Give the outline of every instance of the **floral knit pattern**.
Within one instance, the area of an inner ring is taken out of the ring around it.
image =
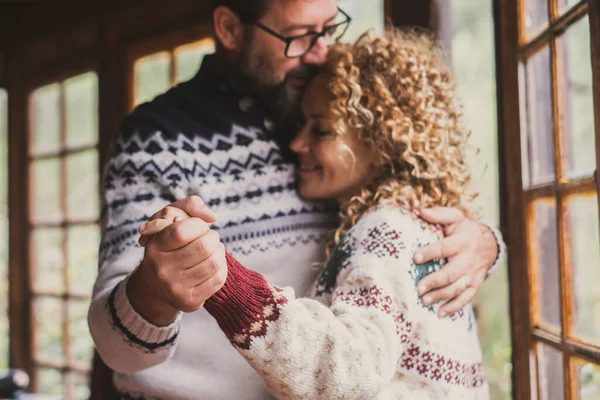
[[[476,329],[472,323],[470,306],[450,318],[440,319],[436,315],[438,306],[423,307],[416,290],[418,281],[444,264],[439,262],[417,267],[412,261],[413,249],[439,240],[440,230],[425,223],[412,214],[398,208],[380,207],[364,215],[353,228],[347,232],[318,278],[308,298],[297,298],[292,289],[275,289],[259,274],[244,267],[228,255],[229,274],[224,288],[206,303],[206,307],[234,346],[258,372],[271,392],[279,399],[485,399],[489,396]]]

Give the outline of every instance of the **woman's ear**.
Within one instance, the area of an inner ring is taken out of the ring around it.
[[[244,27],[239,18],[235,13],[225,6],[220,6],[215,9],[213,16],[213,20],[215,35],[221,44],[228,50],[239,50],[243,42]]]

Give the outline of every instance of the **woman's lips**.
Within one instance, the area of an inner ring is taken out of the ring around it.
[[[297,167],[297,171],[301,174],[303,175],[312,174],[318,172],[322,170],[322,167],[314,165],[301,165]]]

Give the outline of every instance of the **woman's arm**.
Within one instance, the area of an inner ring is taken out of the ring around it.
[[[273,394],[281,398],[301,399],[334,398],[361,399],[373,397],[392,381],[400,358],[413,326],[412,313],[418,302],[414,280],[410,275],[408,266],[411,261],[411,244],[405,242],[400,222],[377,220],[362,224],[348,234],[353,245],[347,266],[338,273],[336,285],[331,288],[331,304],[329,308],[315,299],[296,298],[291,289],[280,289],[270,285],[261,275],[244,267],[228,255],[229,276],[223,289],[205,303],[205,307],[215,318],[231,342],[259,373]]]

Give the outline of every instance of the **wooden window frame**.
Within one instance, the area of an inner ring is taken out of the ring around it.
[[[523,20],[525,0],[494,0],[496,50],[496,68],[498,83],[498,103],[499,159],[503,161],[505,167],[500,169],[501,227],[504,232],[508,248],[510,291],[511,329],[513,352],[513,394],[515,399],[536,399],[539,388],[532,384],[538,373],[533,348],[536,342],[544,344],[564,353],[565,393],[569,398],[573,398],[575,370],[566,359],[574,356],[600,365],[600,348],[570,336],[572,301],[571,269],[567,267],[568,249],[563,240],[561,213],[562,202],[565,195],[586,190],[600,192],[600,176],[597,167],[594,177],[566,183],[562,182],[539,185],[524,191],[522,182],[521,138],[522,133],[519,88],[519,64],[524,56],[531,54],[549,42],[551,54],[553,94],[561,89],[558,85],[562,77],[558,76],[555,39],[571,24],[587,13],[589,17],[591,38],[600,37],[600,8],[598,0],[578,3],[559,17],[558,0],[551,0],[549,8],[549,25],[535,34],[535,38],[528,40],[524,37]],[[546,195],[556,196],[559,245],[562,329],[561,335],[554,334],[536,324],[530,311],[536,305],[532,301],[531,291],[535,281],[529,267],[528,241],[527,232],[528,205],[532,199]],[[591,50],[595,127],[596,166],[600,166],[600,85],[600,41],[591,39]],[[558,114],[559,100],[553,95],[553,114],[555,149],[555,161],[558,166],[557,177],[562,177],[560,143],[564,142]],[[598,206],[600,210],[600,195]]]
[[[129,44],[127,51],[126,74],[127,105],[128,105],[126,112],[130,112],[135,106],[135,65],[136,61],[144,57],[157,53],[164,52],[168,52],[170,56],[170,81],[173,86],[176,82],[176,70],[177,68],[174,53],[178,47],[200,41],[206,39],[213,38],[213,31],[211,23],[205,22],[203,23],[195,23],[178,29],[172,30],[151,36],[139,41]]]
[[[55,157],[63,157],[93,148],[98,151],[98,171],[101,171],[100,155],[101,143],[100,134],[97,142],[93,145],[70,149],[66,148],[66,128],[64,122],[64,104],[61,104],[62,119],[61,128],[61,151],[40,156],[31,156],[29,150],[31,141],[30,116],[30,97],[35,89],[57,82],[61,84],[61,97],[64,103],[63,82],[68,78],[87,72],[96,72],[100,87],[100,77],[98,65],[92,57],[84,57],[69,59],[65,64],[55,65],[50,64],[47,69],[38,69],[39,65],[31,65],[31,69],[21,64],[24,71],[32,71],[25,79],[21,74],[22,80],[15,82],[8,93],[16,93],[15,99],[9,94],[9,129],[11,133],[9,141],[9,182],[20,182],[18,190],[9,190],[10,225],[9,288],[10,309],[9,314],[10,366],[25,369],[33,380],[31,386],[35,391],[38,386],[37,367],[58,369],[61,373],[76,372],[90,374],[91,368],[75,362],[69,362],[70,341],[66,308],[70,299],[81,299],[78,294],[69,294],[69,289],[66,285],[63,293],[38,293],[33,289],[32,268],[32,256],[29,243],[34,228],[57,227],[65,232],[68,227],[84,224],[98,224],[100,219],[80,221],[65,219],[59,224],[32,223],[30,213],[30,165],[33,160]],[[64,309],[61,317],[65,363],[36,359],[35,350],[35,326],[33,310],[33,299],[40,297],[50,297],[64,301]],[[62,183],[61,192],[62,209],[66,210],[65,186],[66,182],[66,170],[63,164],[61,168]],[[68,268],[63,268],[63,279],[68,285]],[[67,239],[65,235],[62,251],[66,257]],[[15,131],[20,133],[15,141]]]

